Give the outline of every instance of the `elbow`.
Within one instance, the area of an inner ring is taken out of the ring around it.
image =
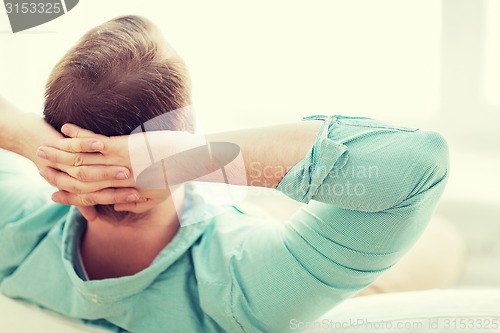
[[[431,186],[436,182],[444,182],[448,178],[449,168],[449,147],[444,137],[440,134],[436,132],[420,132],[423,136],[422,141],[422,147],[420,150],[422,156],[420,156],[422,165],[421,166],[422,169],[427,171],[430,173],[430,177],[429,181],[431,182]]]
[[[417,136],[411,145],[413,165],[412,171],[415,177],[411,177],[416,181],[414,185],[407,197],[407,200],[412,198],[419,197],[425,192],[442,193],[447,182],[449,171],[449,147],[444,137],[440,134],[436,132],[424,131],[415,133]]]

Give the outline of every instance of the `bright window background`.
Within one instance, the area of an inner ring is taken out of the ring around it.
[[[398,0],[370,1],[256,1],[248,2],[226,1],[111,1],[83,0],[69,13],[47,24],[19,34],[4,33],[0,35],[2,48],[0,59],[1,80],[0,92],[25,110],[40,111],[45,81],[52,67],[83,33],[94,26],[119,15],[131,13],[145,15],[159,25],[166,37],[185,59],[189,67],[194,85],[194,103],[205,129],[209,131],[253,126],[299,120],[302,116],[314,113],[331,114],[335,113],[400,118],[429,118],[438,111],[440,100],[440,34],[441,4],[436,0],[402,1]],[[0,15],[0,31],[10,31],[5,11]]]
[[[485,23],[485,50],[484,55],[485,59],[484,64],[484,75],[485,79],[484,86],[484,91],[487,102],[496,106],[497,107],[496,111],[500,111],[500,1],[494,0],[486,0],[485,11],[486,16]]]

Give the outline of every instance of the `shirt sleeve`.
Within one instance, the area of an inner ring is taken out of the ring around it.
[[[13,153],[4,150],[0,150],[0,241],[0,282],[6,277],[13,273],[32,251],[55,223],[68,212],[66,207],[52,203],[50,199],[51,188],[40,181],[34,176],[32,166],[23,158]]]
[[[428,223],[446,183],[448,171],[448,149],[444,138],[436,133],[395,126],[368,118],[335,116],[326,118],[318,133],[316,142],[305,158],[287,173],[277,188],[293,199],[307,203],[284,227],[249,233],[230,262],[232,286],[230,295],[233,318],[242,332],[283,332],[295,330],[306,322],[312,321],[372,282],[397,262],[414,243]]]

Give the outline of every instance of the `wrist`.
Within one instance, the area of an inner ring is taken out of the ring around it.
[[[19,125],[15,129],[15,133],[12,133],[14,149],[13,151],[35,162],[36,152],[38,147],[42,145],[42,141],[39,140],[41,135],[44,135],[40,128],[37,128],[36,123],[44,121],[40,116],[33,114],[23,113],[19,113],[16,118]]]

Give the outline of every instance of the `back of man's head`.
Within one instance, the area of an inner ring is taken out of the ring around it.
[[[125,135],[129,134],[144,123],[158,116],[191,105],[191,94],[189,78],[184,63],[171,47],[162,39],[158,31],[151,22],[144,18],[135,16],[127,16],[114,19],[91,30],[63,58],[55,67],[50,76],[46,88],[44,114],[46,121],[59,131],[64,123],[72,123],[100,134],[108,136]],[[175,116],[168,117],[168,123],[162,124],[160,129],[193,131],[194,121],[190,113],[175,112]],[[123,212],[116,212],[111,205],[96,205],[97,211],[110,220],[120,221],[134,214]]]

